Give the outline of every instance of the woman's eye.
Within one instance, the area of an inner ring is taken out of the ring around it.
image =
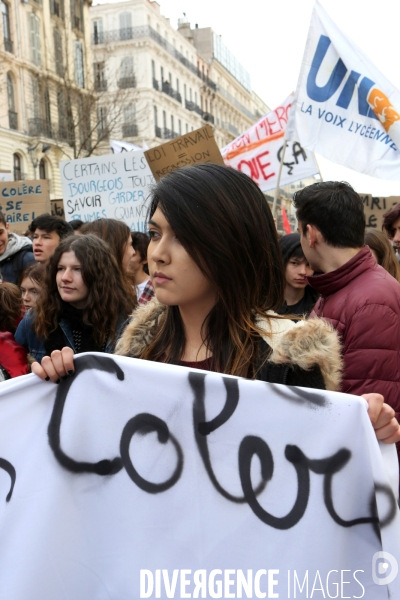
[[[149,230],[148,233],[148,234],[151,240],[152,239],[153,239],[157,237],[157,235],[159,235],[157,231],[153,230]]]

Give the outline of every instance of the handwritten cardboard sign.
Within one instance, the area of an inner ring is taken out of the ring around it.
[[[0,208],[10,226],[10,230],[16,233],[23,233],[35,217],[44,213],[50,213],[50,207],[49,184],[48,180],[41,180],[20,181],[6,182],[1,182],[0,189]]]
[[[360,194],[364,204],[364,211],[366,219],[366,228],[375,228],[380,231],[382,231],[383,215],[389,211],[400,202],[400,196],[380,197],[374,197],[369,194]]]
[[[52,199],[51,202],[51,212],[52,216],[57,216],[63,219],[65,219],[65,215],[63,201],[62,199]]]
[[[142,150],[122,153],[98,156],[60,162],[60,168],[65,216],[67,222],[77,219],[87,222],[102,218],[113,218],[126,222],[132,231],[144,231],[147,211],[147,201],[154,178]]]
[[[223,159],[214,138],[213,131],[210,125],[206,126],[176,138],[157,147],[149,150],[144,153],[154,177],[158,181],[163,176],[182,167],[203,163],[211,163],[223,165],[224,163]]]

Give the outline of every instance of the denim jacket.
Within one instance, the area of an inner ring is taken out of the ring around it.
[[[47,354],[44,345],[44,340],[39,340],[34,332],[32,327],[34,319],[34,310],[29,310],[19,324],[15,334],[15,340],[21,345],[26,348],[27,351],[36,361],[41,362],[42,358]],[[71,347],[75,353],[75,349],[71,326],[67,319],[62,319],[59,323],[61,329],[64,335],[65,341],[65,346]],[[125,326],[126,320],[119,316],[116,332],[116,339],[117,341]],[[105,349],[105,353],[114,353],[115,341],[109,339]]]

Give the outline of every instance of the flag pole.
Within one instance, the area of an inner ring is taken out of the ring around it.
[[[285,135],[284,141],[280,163],[277,181],[277,185],[276,185],[273,203],[272,212],[273,217],[276,218],[276,212],[277,200],[279,191],[281,176],[285,153],[287,143],[286,141],[286,137]]]

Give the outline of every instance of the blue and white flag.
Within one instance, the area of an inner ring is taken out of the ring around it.
[[[318,153],[336,163],[371,176],[400,181],[400,93],[382,74],[353,42],[345,36],[317,2],[314,8],[295,97],[288,125],[287,139],[299,141],[303,147]]]

